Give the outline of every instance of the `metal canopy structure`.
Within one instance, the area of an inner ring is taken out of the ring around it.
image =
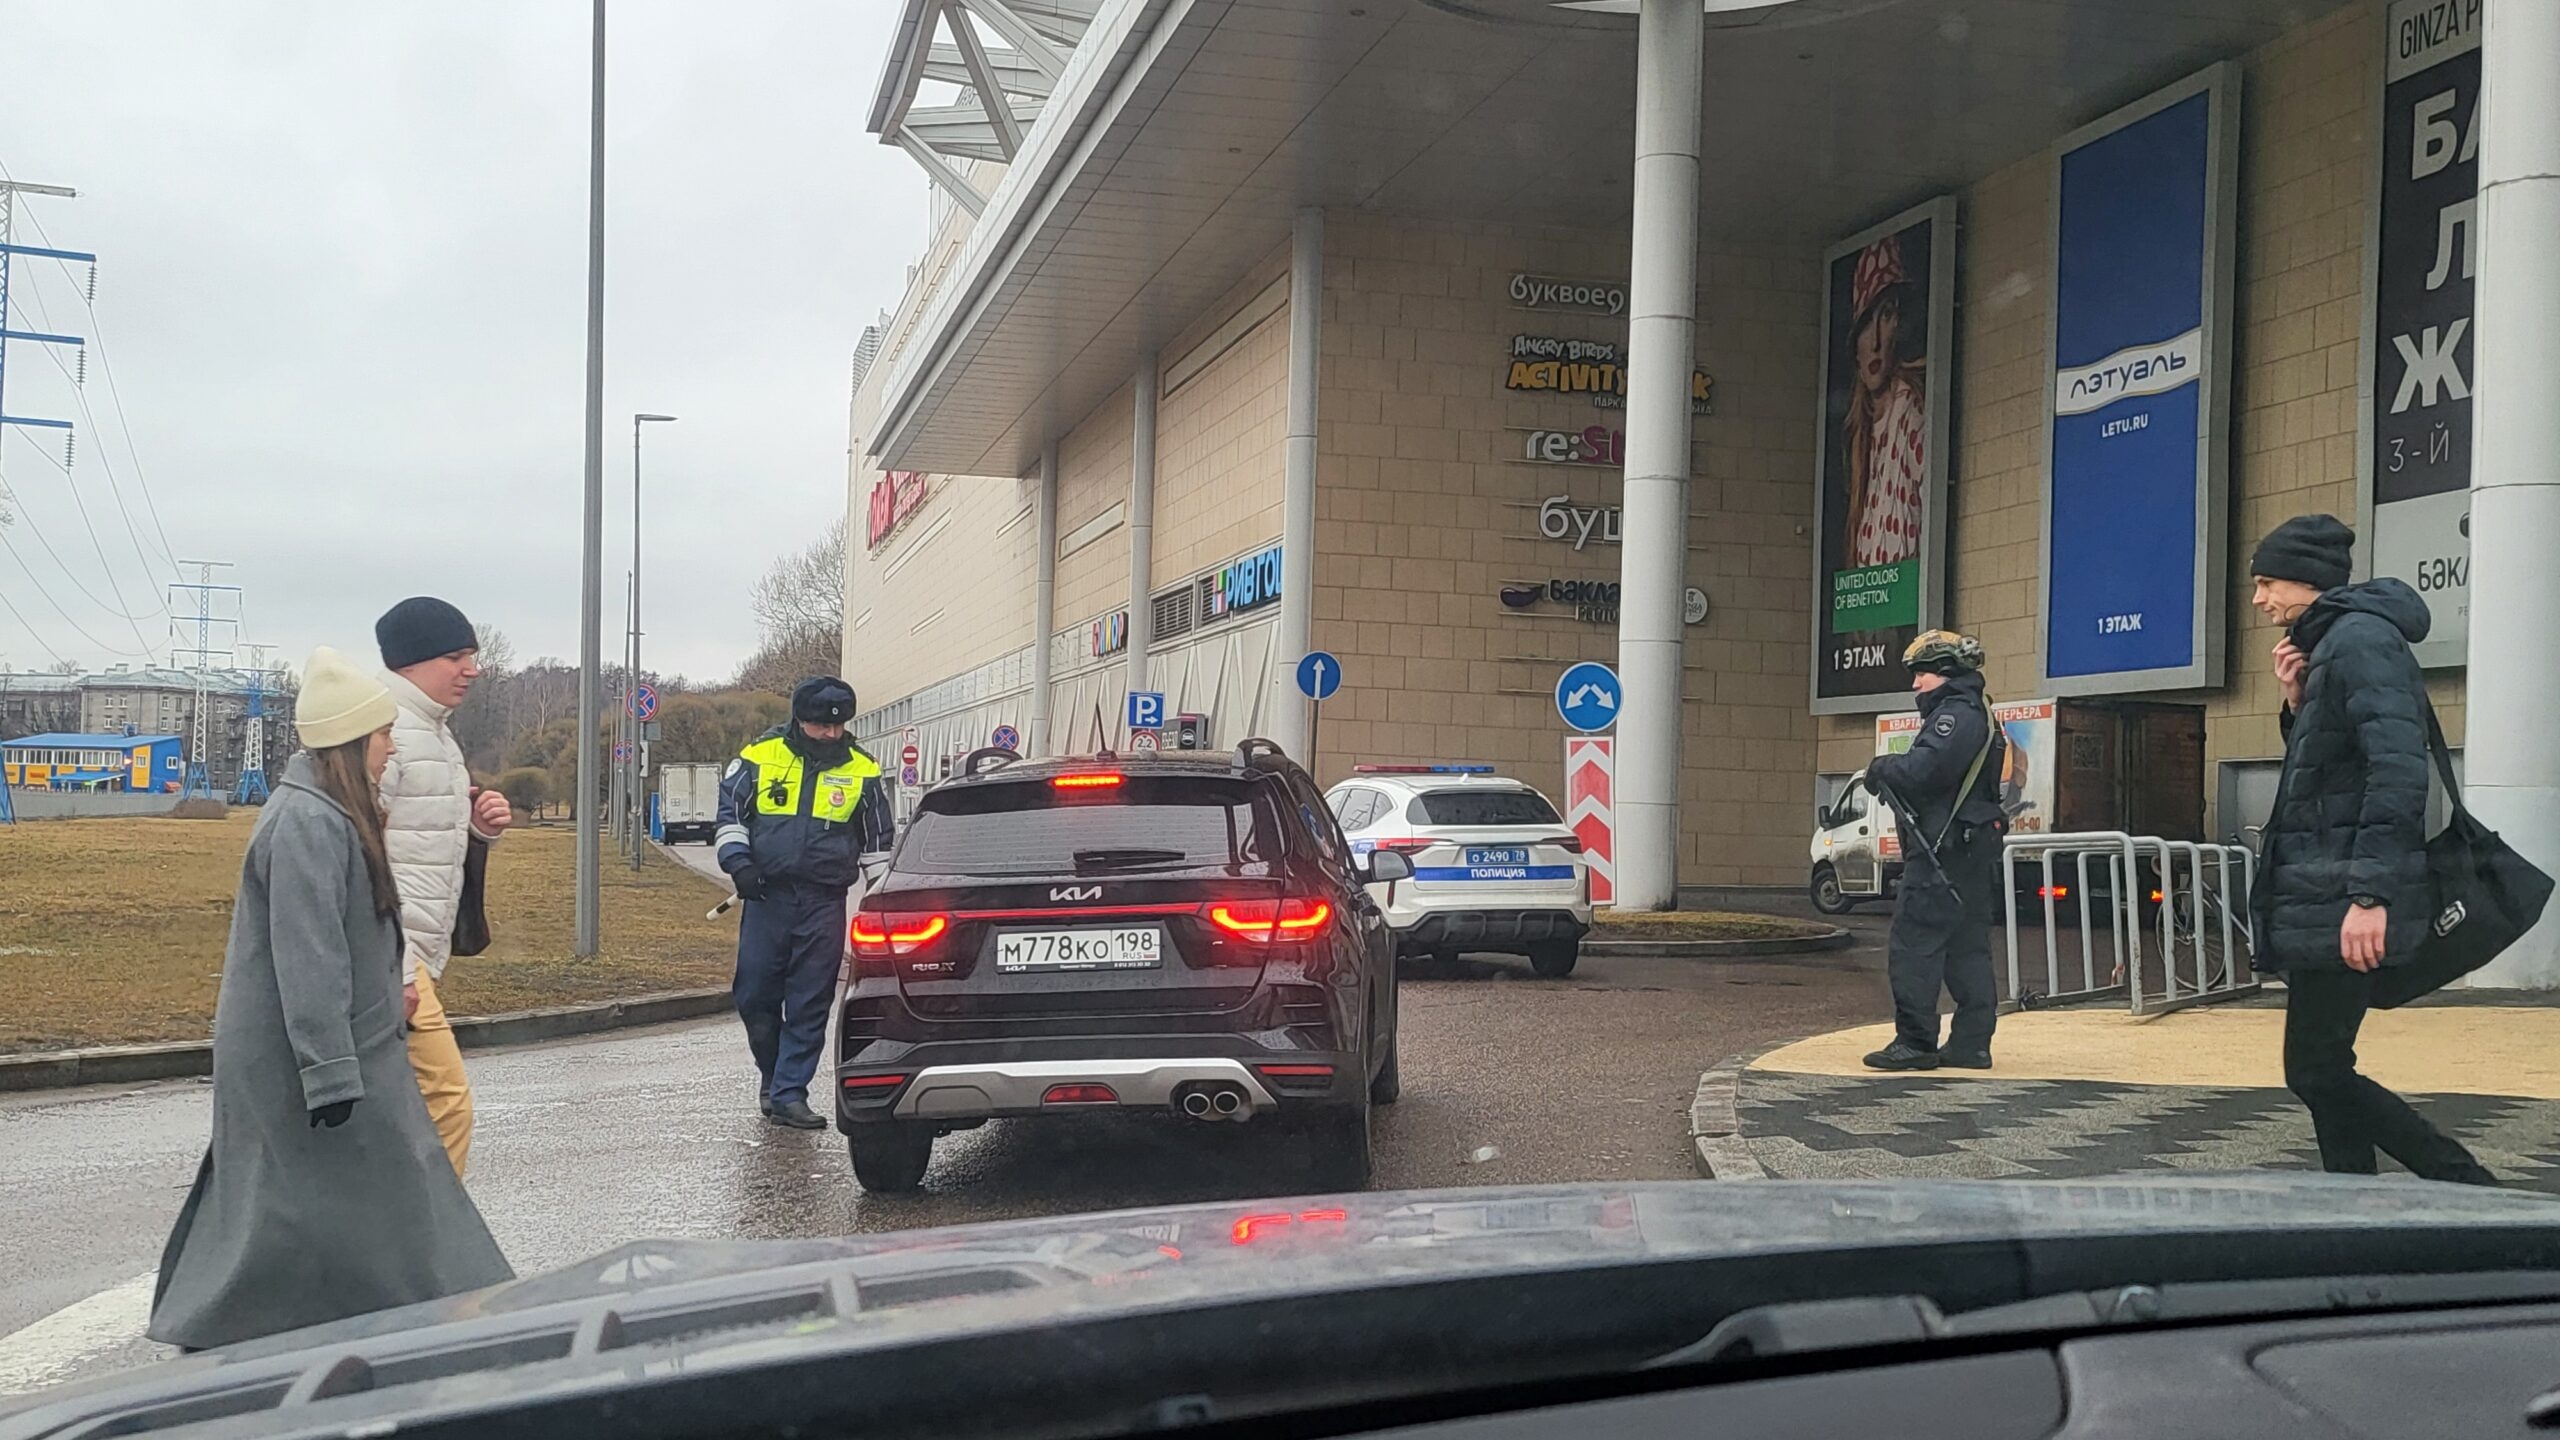
[[[1458,222],[1621,228],[1628,224],[1636,29],[1628,16],[1527,0],[1053,0],[1091,19],[990,193],[952,273],[888,378],[874,455],[883,464],[955,474],[1028,474],[1046,440],[1082,420],[1158,346],[1286,244],[1299,206]],[[1903,205],[1977,181],[2121,102],[2336,8],[2344,0],[1800,0],[1784,8],[1707,14],[1700,217],[1701,243],[1819,247]],[[926,40],[925,19],[983,11],[999,0],[909,0],[872,128],[951,169],[954,155],[925,147],[906,100],[928,63],[965,75],[961,46]],[[945,136],[1002,149],[983,111]],[[1000,0],[1018,14],[1041,8],[1034,0]]]
[[[970,160],[1010,164],[1016,158],[1105,0],[905,0],[867,127],[881,139],[906,151],[952,199],[974,216],[982,214],[988,197],[951,161]],[[925,82],[947,83],[960,91],[954,103],[919,107],[918,92]]]

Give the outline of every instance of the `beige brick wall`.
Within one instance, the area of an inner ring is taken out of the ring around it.
[[[1515,333],[1625,342],[1624,321],[1514,309],[1506,287],[1517,270],[1590,279],[1624,275],[1627,242],[1618,234],[1424,225],[1337,213],[1327,218],[1314,641],[1345,658],[1346,686],[1324,713],[1318,774],[1329,783],[1356,761],[1476,760],[1497,764],[1562,797],[1562,728],[1551,706],[1554,678],[1576,659],[1616,660],[1616,631],[1550,605],[1515,613],[1497,598],[1502,585],[1618,577],[1618,549],[1595,541],[1582,551],[1538,535],[1538,503],[1560,493],[1587,507],[1621,501],[1616,471],[1512,462],[1523,437],[1509,428],[1623,428],[1623,411],[1596,409],[1587,397],[1511,392],[1503,384]],[[1710,620],[1689,630],[1685,683],[1683,880],[1688,883],[1793,883],[1800,879],[1813,748],[1805,692],[1808,487],[1816,348],[1817,268],[1811,257],[1710,253],[1701,264],[1699,363],[1714,379],[1715,414],[1697,421],[1688,578],[1712,598]]]
[[[847,592],[845,672],[867,711],[1029,643],[1037,525],[1029,511],[1037,487],[1002,478],[937,476],[923,508],[875,552],[865,550],[865,493],[853,496],[847,547],[853,555]]]
[[[1284,305],[1159,404],[1155,532],[1152,568],[1157,586],[1277,540],[1280,535],[1288,362],[1289,309]],[[1168,366],[1189,353],[1288,270],[1285,247],[1264,262],[1189,329],[1162,349]]]
[[[1129,488],[1134,392],[1125,384],[1060,441],[1058,528],[1061,546],[1083,526],[1117,506],[1123,507],[1121,523],[1058,562],[1055,607],[1060,627],[1077,626],[1128,604],[1129,534],[1124,511]]]
[[[880,353],[849,402],[844,671],[867,711],[1004,654],[1029,643],[1037,524],[1029,510],[1037,490],[1010,477],[933,476],[925,504],[875,551],[866,544],[867,497],[882,472],[868,459],[885,382],[913,340],[923,310],[948,278],[970,229],[967,215],[943,212],[884,336]]]
[[[2248,607],[2247,557],[2259,536],[2287,516],[2325,510],[2355,523],[2359,333],[2371,186],[2371,124],[2382,24],[2377,3],[2340,9],[2244,56],[2232,417],[2228,677],[2224,689],[2183,696],[2207,707],[2207,763],[2280,754],[2277,691],[2265,662],[2275,638]],[[2042,428],[2050,284],[2050,160],[2040,152],[1962,191],[1958,448],[1953,486],[1952,618],[1985,640],[1994,694],[2024,698],[2039,689],[2035,657],[2040,527],[2046,466]],[[1835,716],[1821,721],[1823,769],[1855,769],[1872,750],[1872,720]],[[2433,685],[2450,737],[2461,743],[2460,677],[2441,675]]]

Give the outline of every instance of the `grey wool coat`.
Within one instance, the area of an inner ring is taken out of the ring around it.
[[[511,1278],[511,1271],[451,1166],[426,1111],[406,1050],[398,924],[376,914],[354,820],[318,788],[310,757],[296,755],[253,830],[233,915],[214,1024],[211,1142],[164,1251],[148,1333],[153,1339],[194,1349],[214,1347],[487,1286]],[[355,1101],[350,1117],[337,1128],[314,1128],[310,1113],[340,1101]]]

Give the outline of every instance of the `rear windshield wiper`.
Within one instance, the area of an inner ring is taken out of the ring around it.
[[[1160,848],[1125,847],[1088,849],[1073,852],[1072,858],[1077,871],[1186,866],[1192,861],[1187,852]]]

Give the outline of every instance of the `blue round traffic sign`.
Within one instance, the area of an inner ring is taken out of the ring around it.
[[[1296,681],[1303,695],[1319,701],[1329,698],[1339,690],[1342,680],[1342,664],[1332,653],[1319,650],[1310,652],[1299,662],[1296,671]]]
[[[1568,668],[1558,680],[1555,691],[1555,702],[1559,715],[1567,724],[1580,731],[1595,732],[1610,728],[1617,718],[1621,700],[1621,686],[1618,676],[1607,665],[1596,662],[1580,662]]]
[[[645,721],[653,718],[658,708],[658,694],[653,686],[645,683],[638,686],[631,692],[628,704],[631,712],[636,718]]]
[[[991,745],[995,748],[1018,751],[1020,747],[1020,738],[1016,727],[1008,724],[995,726],[990,738]]]

